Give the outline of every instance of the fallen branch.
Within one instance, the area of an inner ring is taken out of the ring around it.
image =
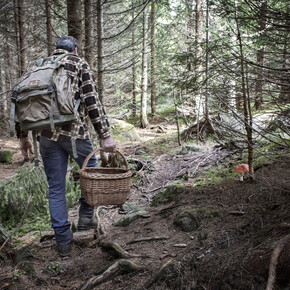
[[[142,189],[142,193],[146,193],[147,194],[158,190],[164,188],[164,186],[160,186],[151,190],[143,191]]]
[[[131,244],[140,242],[147,241],[147,242],[149,241],[158,240],[162,240],[169,239],[169,237],[167,236],[155,236],[153,237],[146,237],[132,240],[127,243],[127,244]]]
[[[135,170],[138,172],[140,172],[144,170],[150,170],[150,165],[152,164],[148,161],[143,161],[139,159],[135,158],[131,158],[133,157],[127,159],[128,163],[133,163],[133,162],[138,165],[138,168]]]
[[[194,177],[194,176],[198,170],[200,166],[205,164],[206,161],[212,157],[213,153],[214,152],[210,153],[208,153],[210,154],[197,163],[195,170],[192,172],[188,172],[188,171],[197,161],[195,157],[194,160],[188,163],[187,162],[186,168],[184,168],[175,175],[175,179],[180,178],[182,178],[187,171],[190,176],[188,177]]]
[[[99,245],[106,251],[109,251],[113,253],[115,257],[127,259],[132,258],[140,257],[140,255],[134,254],[129,253],[125,250],[118,244],[114,242],[112,242],[100,241]]]
[[[130,260],[124,259],[120,259],[113,264],[102,273],[102,274],[95,276],[92,277],[81,286],[80,290],[91,289],[107,281],[122,272],[134,272],[138,271],[142,269],[142,266],[139,265]]]
[[[290,237],[290,235],[287,235],[279,241],[277,245],[273,251],[270,262],[268,275],[268,279],[267,283],[266,290],[273,290],[273,286],[275,282],[276,278],[276,270],[278,263],[278,259],[285,245],[285,244]]]
[[[229,211],[228,214],[235,215],[243,215],[246,213],[244,211],[240,210],[232,210],[234,211]]]

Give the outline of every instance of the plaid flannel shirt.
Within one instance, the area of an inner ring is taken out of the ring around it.
[[[74,137],[81,139],[90,139],[87,122],[89,117],[96,131],[101,139],[106,138],[110,136],[109,129],[109,123],[102,104],[99,99],[97,90],[92,73],[87,62],[78,56],[76,55],[67,55],[62,60],[65,64],[65,69],[71,80],[73,93],[75,100],[81,99],[80,107],[78,111],[77,119],[73,127]],[[43,129],[40,133],[40,135],[56,142],[60,135],[61,136],[71,137],[71,125],[65,125],[60,127],[56,127],[56,131],[54,133],[49,129]],[[68,52],[62,49],[58,49],[54,51],[53,55],[58,55],[66,53]]]

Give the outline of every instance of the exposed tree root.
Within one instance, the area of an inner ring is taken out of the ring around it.
[[[277,245],[273,251],[270,262],[268,275],[268,279],[267,283],[266,290],[272,290],[276,279],[276,271],[278,264],[278,259],[287,241],[290,237],[290,235],[287,235],[279,241]]]
[[[138,255],[129,253],[125,250],[118,244],[114,242],[108,242],[100,240],[99,244],[105,251],[109,251],[110,252],[115,256],[119,258],[127,259],[132,258],[141,257]]]
[[[194,124],[184,131],[182,132],[181,136],[181,140],[183,140],[185,141],[194,137],[198,135],[198,137],[201,141],[202,140],[209,134],[214,133],[218,133],[216,129],[214,129],[213,124],[210,120],[208,120],[202,119],[204,120],[200,120],[200,122]]]
[[[91,289],[107,281],[122,272],[133,272],[138,271],[142,269],[142,266],[141,266],[130,260],[124,259],[120,259],[113,264],[102,273],[102,274],[95,276],[92,277],[83,284],[80,288],[82,290],[87,289]]]

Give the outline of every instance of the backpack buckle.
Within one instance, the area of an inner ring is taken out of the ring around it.
[[[12,95],[11,100],[13,103],[16,103],[17,97],[17,91],[13,91]]]
[[[48,89],[48,92],[53,92],[54,88],[53,90],[53,85],[49,85],[47,89]]]

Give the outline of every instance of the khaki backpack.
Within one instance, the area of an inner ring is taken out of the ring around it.
[[[27,131],[31,130],[33,134],[33,138],[35,159],[35,163],[38,164],[36,138],[36,131],[50,127],[51,131],[55,133],[55,126],[60,126],[68,124],[73,124],[76,120],[78,108],[80,104],[80,98],[77,102],[72,94],[71,85],[71,81],[64,67],[64,62],[61,61],[65,56],[74,54],[67,53],[59,56],[54,56],[47,58],[37,60],[35,66],[23,76],[13,90],[11,101],[10,128],[10,135],[14,137],[15,123],[18,123],[21,131]],[[77,158],[75,142],[75,137],[71,129],[73,156]]]

